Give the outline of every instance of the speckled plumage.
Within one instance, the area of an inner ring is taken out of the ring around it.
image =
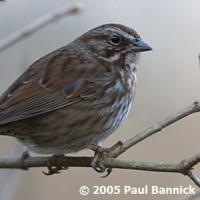
[[[96,144],[107,137],[117,129],[124,120],[130,109],[135,92],[136,76],[137,52],[150,50],[150,47],[143,42],[134,30],[125,26],[116,24],[106,24],[91,30],[80,37],[68,45],[61,48],[41,58],[30,66],[11,86],[0,98],[0,134],[12,136],[17,138],[31,150],[42,153],[62,154],[65,153],[75,152],[85,148],[92,144]],[[120,37],[120,43],[116,45],[111,41],[116,35]]]

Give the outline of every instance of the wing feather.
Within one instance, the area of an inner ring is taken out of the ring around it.
[[[78,102],[82,100],[81,94],[87,92],[90,86],[90,83],[84,79],[83,74],[79,73],[77,66],[76,68],[77,62],[73,65],[69,60],[71,60],[69,53],[64,47],[44,57],[37,61],[24,72],[10,87],[0,98],[0,125],[6,124],[12,122],[24,119],[29,118],[49,112],[60,108],[65,107]],[[45,84],[43,81],[40,80],[45,80]]]
[[[0,98],[0,125],[10,123],[16,121],[33,117],[77,103],[82,100],[99,103],[97,99],[102,96],[101,92],[104,93],[104,87],[112,80],[112,76],[108,76],[107,74],[109,66],[103,67],[103,63],[98,63],[102,66],[97,67],[97,62],[94,66],[91,62],[87,63],[82,62],[81,53],[78,60],[76,56],[74,56],[77,52],[72,51],[77,48],[72,47],[73,43],[69,45],[61,48],[43,57],[31,65],[8,89]]]
[[[62,93],[58,92],[54,92],[54,93],[46,95],[42,97],[37,96],[33,98],[27,99],[11,106],[5,108],[1,110],[0,119],[0,125],[12,122],[32,117],[39,115],[68,106],[81,100],[79,97],[67,99],[66,98]]]

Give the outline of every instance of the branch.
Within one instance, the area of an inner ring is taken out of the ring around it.
[[[146,162],[140,161],[123,161],[125,160],[111,158],[107,156],[102,157],[99,161],[102,164],[106,167],[109,168],[127,169],[134,170],[152,171],[161,172],[174,172],[181,173],[185,175],[190,174],[189,176],[193,176],[191,172],[189,172],[193,166],[195,166],[199,161],[200,163],[200,153],[188,158],[183,160],[178,163],[167,163],[169,164],[163,163]],[[76,167],[91,167],[91,162],[93,158],[94,157],[77,157],[67,156],[59,157],[55,159],[54,160],[52,156],[43,156],[39,157],[39,156],[36,157],[28,156],[25,160],[23,156],[19,158],[1,158],[0,161],[0,168],[24,169],[26,169],[34,167],[48,167],[49,163],[52,166]]]
[[[116,159],[106,156],[106,155],[99,160],[99,163],[107,168],[127,169],[134,170],[152,171],[157,172],[167,172],[180,173],[188,176],[192,179],[194,183],[200,186],[200,180],[195,173],[191,171],[192,167],[196,165],[200,160],[200,153],[199,153],[191,157],[183,160],[177,163],[157,163],[153,162],[133,161],[127,161]],[[71,157],[69,156],[59,157],[54,160],[52,156],[40,157],[34,157],[28,156],[25,160],[23,156],[19,158],[0,158],[0,168],[22,169],[26,170],[32,167],[49,167],[49,163],[52,167],[55,166],[62,166],[66,168],[71,167],[91,167],[91,162],[94,157]]]
[[[200,112],[200,102],[194,102],[192,105],[170,116],[163,120],[158,122],[152,126],[139,133],[135,136],[131,138],[123,143],[122,147],[114,152],[110,152],[113,157],[116,157],[120,155],[133,146],[140,142],[156,133],[160,132],[163,128],[165,128],[170,125],[194,113],[199,112]]]
[[[81,10],[80,5],[75,5],[71,6],[66,6],[59,9],[50,14],[47,15],[28,25],[21,30],[18,31],[14,33],[5,39],[1,41],[0,42],[0,52],[1,52],[11,46],[23,39],[31,35],[40,29],[48,25],[49,24],[59,20],[64,17],[67,16],[78,13]]]
[[[200,190],[199,190],[195,192],[195,194],[190,195],[184,200],[192,200],[199,199],[200,195]]]
[[[180,173],[188,176],[194,183],[200,187],[200,178],[191,169],[200,162],[200,153],[183,160],[177,163],[157,163],[153,162],[133,161],[126,161],[115,158],[117,157],[131,147],[145,139],[160,131],[164,128],[168,126],[193,113],[200,111],[200,102],[195,102],[190,106],[170,116],[138,134],[134,137],[128,140],[122,145],[115,145],[111,147],[109,152],[105,153],[99,158],[98,162],[100,166],[104,166],[107,168],[130,169],[131,170],[141,170],[159,172],[167,172]],[[67,156],[59,157],[55,159],[51,156],[41,157],[24,157],[24,155],[19,158],[0,158],[0,168],[28,169],[32,167],[57,167],[61,166],[66,168],[67,167],[91,167],[91,162],[94,157],[73,157]],[[62,167],[58,169],[63,169]]]
[[[199,188],[200,186],[200,177],[198,177],[198,176],[194,171],[190,170],[189,169],[187,174],[193,181]]]

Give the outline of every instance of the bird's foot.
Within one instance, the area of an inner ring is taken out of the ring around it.
[[[107,172],[106,175],[102,176],[104,178],[110,175],[112,171],[112,168],[111,167],[107,167],[103,164],[100,162],[101,158],[105,156],[107,153],[107,155],[112,152],[117,151],[115,150],[121,148],[121,147],[123,143],[120,141],[118,142],[109,148],[105,148],[97,145],[91,145],[90,144],[89,149],[94,151],[94,156],[91,162],[91,165],[94,170],[100,173],[104,173],[105,171]]]
[[[43,174],[48,176],[56,174],[58,174],[62,171],[60,170],[66,170],[67,168],[66,166],[60,165],[59,164],[55,165],[55,163],[57,163],[59,159],[61,159],[65,157],[65,155],[53,155],[48,161],[47,166],[48,172],[46,172],[42,171]]]

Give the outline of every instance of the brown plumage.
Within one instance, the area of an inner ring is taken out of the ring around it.
[[[62,154],[71,152],[75,152],[85,148],[92,144],[98,144],[99,141],[104,139],[117,129],[127,115],[134,96],[136,79],[136,67],[137,53],[141,51],[152,50],[149,46],[143,42],[137,33],[132,29],[122,25],[116,24],[107,24],[98,27],[84,34],[70,44],[59,49],[41,58],[30,66],[10,87],[0,98],[0,134],[12,136],[17,138],[31,150],[42,153]]]

